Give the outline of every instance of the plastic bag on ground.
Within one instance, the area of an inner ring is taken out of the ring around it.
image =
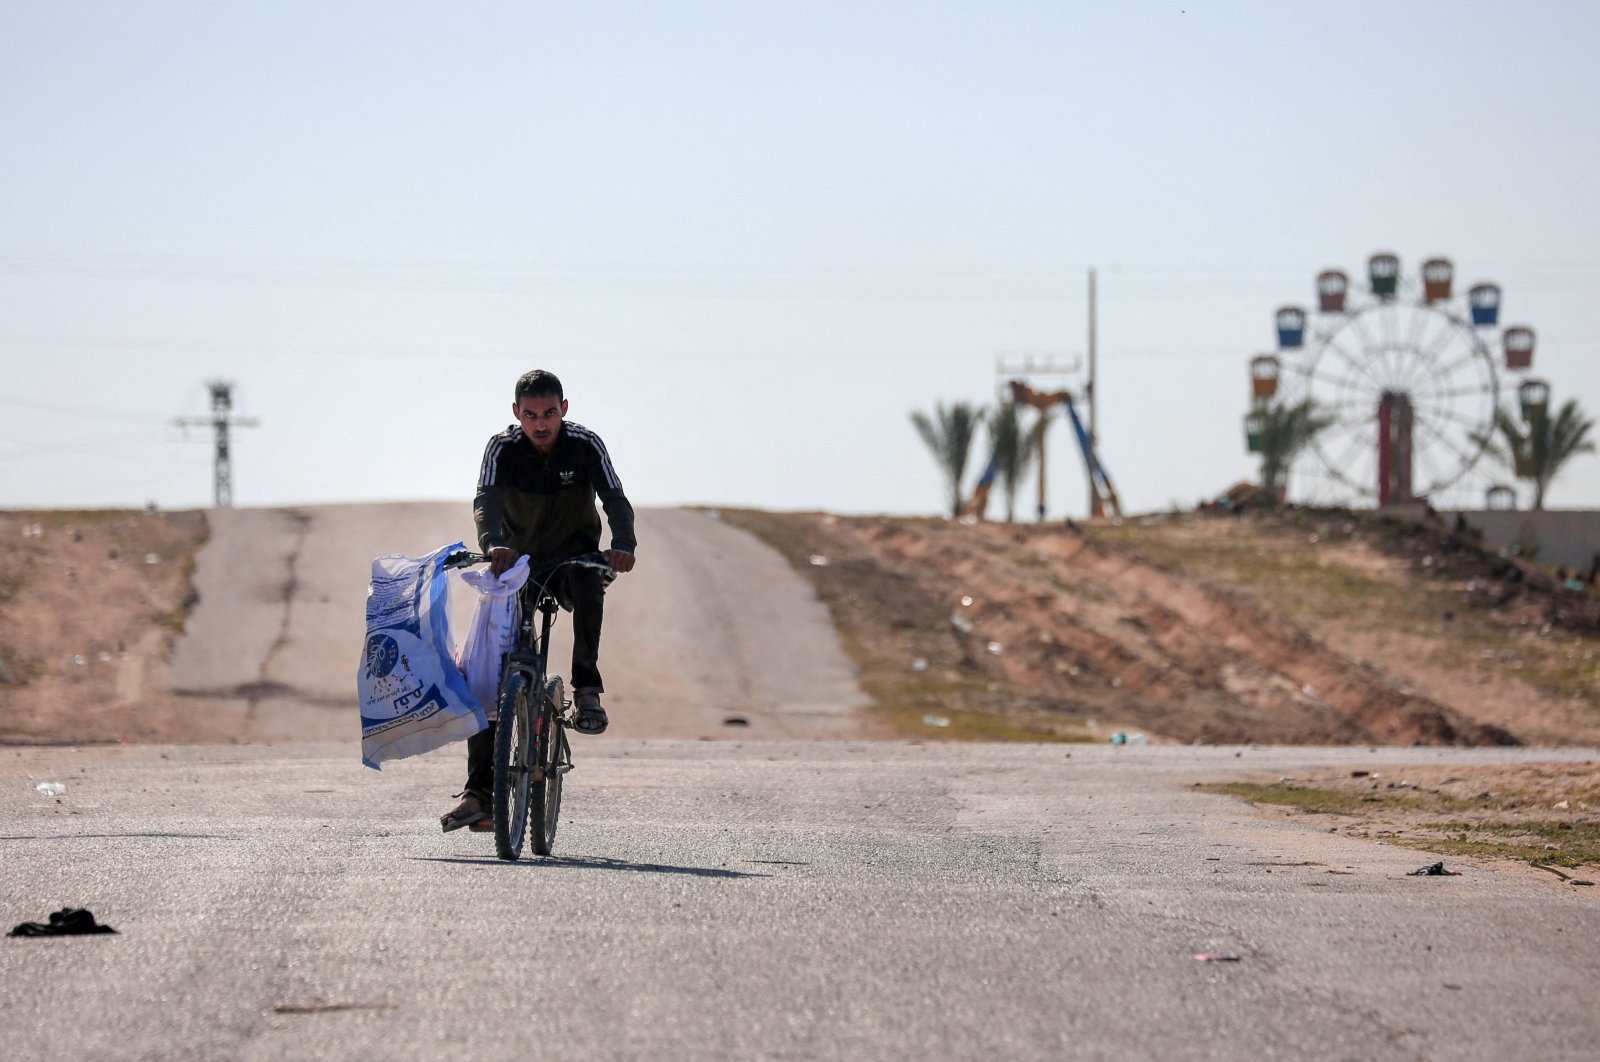
[[[498,694],[503,658],[515,645],[520,617],[520,591],[529,577],[529,558],[522,555],[512,568],[497,576],[484,569],[462,572],[463,581],[478,591],[479,598],[457,663],[470,689],[484,709],[489,720],[496,719]]]
[[[395,554],[374,559],[367,601],[367,635],[357,677],[361,714],[363,764],[378,770],[388,760],[417,755],[469,737],[487,727],[487,716],[455,662],[447,612],[448,579],[442,565],[447,557],[466,548],[458,542],[417,559]]]

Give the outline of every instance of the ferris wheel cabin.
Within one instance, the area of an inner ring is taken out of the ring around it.
[[[1513,370],[1525,370],[1531,368],[1535,349],[1535,334],[1532,328],[1525,326],[1516,326],[1505,330],[1503,338],[1504,355],[1506,368]]]
[[[1536,418],[1542,418],[1547,415],[1550,389],[1546,381],[1529,377],[1518,386],[1518,399],[1520,411],[1525,423],[1532,424]]]
[[[1347,274],[1339,270],[1334,269],[1324,271],[1318,275],[1316,283],[1320,313],[1337,314],[1345,312],[1346,300],[1349,282]]]
[[[1266,354],[1252,358],[1250,364],[1252,398],[1257,400],[1270,399],[1277,394],[1281,370],[1281,361],[1276,355]]]
[[[1382,299],[1393,299],[1398,293],[1400,266],[1398,257],[1391,253],[1378,253],[1369,258],[1369,281],[1372,294]]]
[[[1424,300],[1429,304],[1449,300],[1452,295],[1454,268],[1452,262],[1448,258],[1437,257],[1425,261],[1422,268],[1424,287]]]
[[[1501,290],[1498,285],[1490,283],[1482,283],[1472,287],[1469,292],[1469,302],[1473,326],[1492,328],[1497,326],[1501,296]]]
[[[1291,305],[1279,308],[1276,312],[1275,319],[1278,342],[1280,349],[1298,349],[1304,345],[1307,315],[1301,307]]]

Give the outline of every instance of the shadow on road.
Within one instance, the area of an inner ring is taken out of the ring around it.
[[[122,833],[92,833],[36,835],[0,835],[0,841],[42,841],[65,840],[101,839],[149,838],[158,839],[225,839],[236,835],[224,834],[173,832],[126,832]]]
[[[492,857],[410,857],[414,860],[464,864],[515,866],[562,869],[569,868],[625,871],[638,873],[669,874],[721,879],[768,877],[772,875],[717,868],[683,866],[653,863],[639,863],[607,857],[538,857],[517,861],[507,861]]]

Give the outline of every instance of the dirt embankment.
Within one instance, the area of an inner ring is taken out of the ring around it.
[[[1570,593],[1535,570],[1498,557],[1443,529],[1418,529],[1365,514],[1274,513],[1250,518],[1189,516],[1089,525],[963,525],[947,521],[725,511],[724,518],[765,537],[810,576],[838,622],[871,694],[904,731],[939,735],[923,718],[952,720],[945,733],[993,737],[996,724],[1038,735],[1098,739],[1119,728],[1177,741],[1424,744],[1600,741],[1600,683],[1592,595]]]
[[[192,585],[194,558],[208,531],[203,512],[145,513],[122,511],[0,512],[0,742],[91,742],[170,739],[172,708],[160,677],[168,652],[195,600]]]

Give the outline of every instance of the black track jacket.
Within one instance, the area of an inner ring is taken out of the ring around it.
[[[555,446],[548,456],[538,454],[517,423],[491,438],[486,446],[473,505],[480,547],[484,552],[504,545],[531,557],[535,564],[599,550],[601,523],[594,501],[599,497],[612,532],[611,548],[632,553],[636,546],[633,511],[600,436],[578,424],[563,421]]]

